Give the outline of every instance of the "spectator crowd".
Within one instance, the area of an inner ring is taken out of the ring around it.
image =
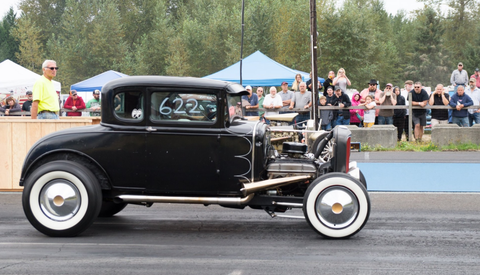
[[[382,91],[377,80],[371,79],[361,92],[354,91],[350,97],[347,93],[347,88],[351,83],[344,68],[340,68],[337,73],[331,70],[323,84],[318,83],[318,98],[320,126],[324,130],[329,130],[338,125],[355,125],[359,127],[371,127],[375,125],[394,125],[397,129],[398,141],[402,140],[403,134],[408,142],[410,130],[408,126],[409,116],[411,115],[413,124],[412,130],[416,141],[422,141],[423,134],[427,123],[427,118],[429,114],[431,125],[454,123],[461,127],[469,127],[480,123],[480,109],[466,109],[465,107],[480,105],[480,69],[476,69],[474,74],[469,77],[461,62],[460,62],[457,69],[452,72],[450,83],[454,88],[451,96],[449,90],[441,84],[436,85],[435,90],[430,93],[425,88],[420,81],[414,82],[410,80],[405,81],[402,87],[387,83]],[[276,114],[287,113],[294,108],[307,110],[311,108],[312,79],[304,81],[301,74],[297,74],[290,89],[287,82],[281,83],[281,91],[277,93],[276,87],[270,87],[269,94],[264,95],[262,87],[258,87],[255,94],[251,86],[246,87],[249,95],[242,98],[247,110],[246,116],[259,116],[263,120],[269,123],[265,116]],[[295,118],[294,123],[300,123],[310,119],[310,112],[302,112]],[[401,109],[375,108],[379,106],[406,106],[411,105],[421,107],[414,108],[410,115],[408,108]],[[330,110],[321,106],[336,106],[343,108],[357,105],[359,109],[340,109]],[[453,109],[428,109],[428,106],[436,106],[451,106]],[[272,104],[272,98],[278,97],[280,94],[280,99]],[[259,113],[258,108],[265,109],[266,113]],[[411,94],[411,102],[407,101]]]

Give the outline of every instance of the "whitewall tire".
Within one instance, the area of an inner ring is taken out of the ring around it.
[[[303,209],[306,220],[315,231],[323,236],[334,238],[344,238],[352,236],[361,230],[368,220],[370,211],[370,199],[367,191],[361,182],[346,174],[342,173],[329,173],[318,178],[311,183],[305,195]]]
[[[27,218],[34,227],[41,232],[47,235],[60,237],[75,236],[87,229],[93,222],[99,213],[102,202],[102,194],[97,180],[90,170],[89,170],[82,165],[71,161],[54,161],[43,165],[38,168],[29,175],[25,182],[25,187],[22,196],[22,200],[23,208]]]

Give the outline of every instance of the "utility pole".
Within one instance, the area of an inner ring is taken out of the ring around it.
[[[317,99],[318,93],[318,87],[317,64],[317,31],[316,0],[310,0],[310,25],[311,47],[310,46],[311,54],[311,69],[312,77],[311,75],[312,85],[312,104],[311,117],[315,122],[315,130],[317,130],[319,124]]]
[[[245,27],[244,20],[244,14],[245,0],[242,0],[241,20],[241,45],[240,62],[240,85],[242,85],[242,74],[243,56],[243,48],[244,30],[244,25]]]

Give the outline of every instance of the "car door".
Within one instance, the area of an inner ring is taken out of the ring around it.
[[[144,88],[140,87],[127,87],[115,91],[112,111],[115,119],[115,123],[110,123],[107,131],[98,134],[97,141],[91,144],[91,153],[94,159],[98,161],[107,173],[114,187],[119,188],[138,189],[140,190],[145,189],[146,177],[146,137],[147,133],[144,112]]]
[[[216,109],[218,105],[218,92],[199,89],[157,88],[147,88],[147,94],[149,98],[150,112],[147,124],[149,125],[146,141],[147,152],[146,156],[148,168],[147,177],[147,186],[150,191],[176,194],[215,195],[221,183],[222,162],[220,158],[221,144],[221,130],[218,126],[222,124],[217,118]]]

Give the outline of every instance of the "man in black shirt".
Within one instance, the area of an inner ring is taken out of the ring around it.
[[[27,97],[27,101],[24,102],[22,106],[22,111],[30,112],[33,100],[33,98],[32,91],[27,91],[26,93]]]
[[[444,91],[444,88],[442,84],[437,84],[435,91],[430,95],[429,104],[432,106],[438,105],[441,106],[448,106],[449,104],[450,98],[448,92]],[[432,109],[431,114],[431,126],[433,127],[438,124],[448,124],[448,110],[446,109]]]
[[[413,109],[412,112],[413,112],[412,121],[414,125],[414,134],[416,142],[421,142],[422,140],[424,129],[426,125],[426,109]],[[413,90],[409,92],[412,94],[412,103],[411,101],[412,106],[419,106],[424,108],[426,106],[429,99],[428,93],[422,88],[422,84],[420,82],[416,82]]]

